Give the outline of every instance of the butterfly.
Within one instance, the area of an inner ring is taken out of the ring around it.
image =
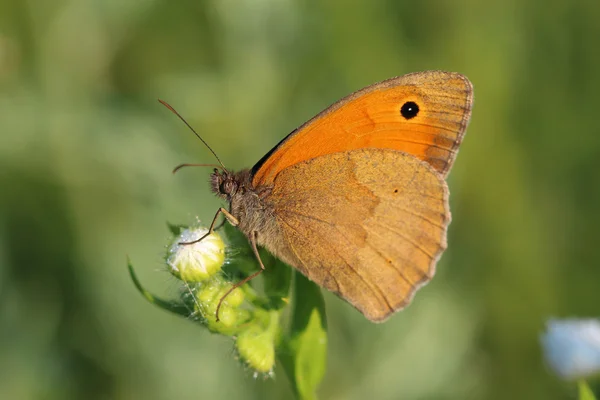
[[[234,172],[227,170],[213,151],[220,164],[211,175],[211,190],[230,206],[218,209],[210,229],[212,233],[220,213],[247,237],[261,268],[236,286],[253,278],[265,269],[257,249],[261,246],[320,286],[340,296],[373,322],[380,322],[409,304],[416,290],[432,279],[437,263],[447,246],[447,230],[451,219],[448,187],[445,180],[452,167],[470,119],[473,100],[472,83],[462,74],[439,71],[424,71],[389,79],[364,88],[338,101],[289,134],[250,169]],[[161,102],[179,116],[170,105]]]

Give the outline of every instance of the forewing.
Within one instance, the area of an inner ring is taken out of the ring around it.
[[[263,157],[252,169],[254,187],[271,184],[281,171],[295,164],[327,154],[363,148],[387,148],[402,151],[428,163],[445,178],[451,168],[464,135],[471,113],[473,92],[471,82],[461,74],[439,71],[425,71],[390,79],[367,87],[341,99],[287,136],[283,141]],[[419,109],[414,116],[407,118],[402,114],[402,106],[410,102]]]

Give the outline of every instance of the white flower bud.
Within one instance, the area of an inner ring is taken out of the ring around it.
[[[171,273],[178,278],[186,282],[201,282],[212,276],[220,270],[225,260],[225,245],[219,234],[215,232],[212,233],[198,242],[192,243],[208,233],[208,229],[201,227],[196,227],[183,230],[168,249],[166,262]]]

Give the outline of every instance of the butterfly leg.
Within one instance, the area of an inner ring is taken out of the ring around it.
[[[225,209],[221,207],[218,210],[215,215],[207,233],[198,239],[190,242],[179,242],[178,245],[189,245],[197,243],[201,241],[212,233],[214,232],[214,230],[219,228],[223,225],[225,221],[223,221],[216,229],[214,227],[218,218],[221,213],[226,216],[226,220],[230,222],[233,226],[237,226],[240,222],[234,216]]]
[[[239,222],[236,217],[233,216],[230,212],[225,209],[221,207],[217,213],[217,214],[211,225],[211,233],[216,220],[218,213],[223,213],[229,223],[233,226],[238,226]]]
[[[214,229],[214,231],[216,231],[222,228],[225,224],[226,220],[222,220]]]
[[[250,241],[254,253],[259,263],[261,269],[250,275],[238,282],[233,285],[220,299],[216,309],[216,321],[219,322],[219,310],[224,300],[232,291],[246,283],[254,278],[264,271],[265,269],[264,265],[260,257],[257,246],[257,241],[256,239],[257,233],[256,231],[251,234]]]
[[[222,213],[227,217],[223,220],[213,229],[210,232],[215,231],[223,227],[226,221],[230,223],[233,226],[237,226],[239,225],[239,221],[230,213],[225,209],[221,207],[218,213]],[[216,215],[213,223],[212,222],[211,227],[215,224],[216,219]]]

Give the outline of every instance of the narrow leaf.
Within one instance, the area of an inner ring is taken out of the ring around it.
[[[326,367],[327,341],[327,329],[324,299],[318,286],[296,271],[294,275],[294,284],[291,321],[290,331],[279,357],[299,399],[316,399],[316,390],[324,375]]]
[[[147,301],[163,309],[185,317],[189,317],[190,313],[188,308],[182,303],[171,301],[164,300],[152,294],[144,288],[139,281],[135,273],[132,265],[128,257],[127,259],[127,264],[130,275],[133,282],[137,289]]]
[[[578,382],[579,392],[579,400],[596,400],[596,398],[594,394],[590,388],[589,387],[585,380],[581,380]]]

